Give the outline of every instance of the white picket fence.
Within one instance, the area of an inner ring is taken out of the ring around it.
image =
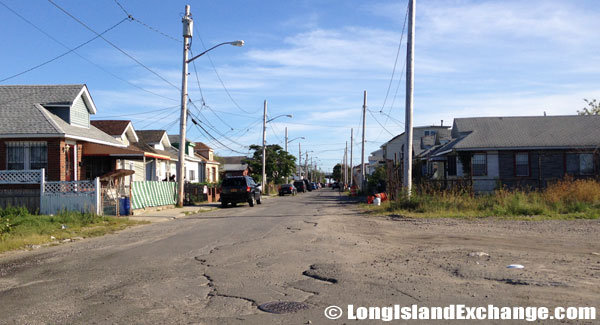
[[[39,170],[22,170],[16,171],[10,170],[0,171],[0,184],[40,184],[40,214],[55,214],[64,211],[75,211],[87,213],[101,214],[101,190],[99,178],[97,178],[93,181],[45,181],[45,172],[43,168]]]

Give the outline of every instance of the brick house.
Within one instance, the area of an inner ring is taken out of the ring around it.
[[[90,116],[96,113],[96,107],[86,85],[14,85],[0,86],[0,170],[25,170],[45,168],[47,179],[51,181],[71,181],[85,178],[85,165],[81,162],[85,145],[91,143],[114,147],[126,147],[122,143],[98,129],[90,123]]]
[[[548,182],[559,180],[567,176],[575,178],[598,178],[600,174],[600,116],[573,116],[494,117],[464,118],[455,118],[452,130],[452,141],[446,145],[442,146],[430,155],[430,159],[443,163],[443,179],[449,180],[458,179],[471,179],[475,192],[491,192],[500,186],[528,188],[544,188]]]

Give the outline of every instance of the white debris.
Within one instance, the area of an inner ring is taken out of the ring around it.
[[[518,269],[523,269],[524,267],[523,265],[517,264],[511,264],[507,266],[507,268]]]

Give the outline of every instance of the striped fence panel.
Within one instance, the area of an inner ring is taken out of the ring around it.
[[[132,192],[131,205],[132,209],[139,209],[147,207],[170,205],[176,204],[176,182],[148,181],[134,181],[132,185]]]

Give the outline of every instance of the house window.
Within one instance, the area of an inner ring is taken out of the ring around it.
[[[457,160],[456,156],[448,156],[448,176],[456,176],[457,172]]]
[[[487,174],[487,159],[486,154],[473,154],[471,163],[472,165],[472,175],[475,176],[486,176]]]
[[[527,153],[516,153],[515,156],[515,176],[529,176],[529,154]]]
[[[436,135],[436,131],[434,130],[425,130],[424,133],[425,136],[432,136]]]
[[[39,169],[43,168],[47,169],[48,165],[47,150],[47,142],[14,142],[12,143],[7,143],[6,153],[7,157],[7,169],[12,170],[20,170]]]
[[[194,170],[190,170],[190,181],[195,181],[195,172]]]
[[[566,170],[567,174],[574,175],[594,175],[594,158],[592,153],[584,153],[578,154],[574,153],[570,153],[566,155]]]

